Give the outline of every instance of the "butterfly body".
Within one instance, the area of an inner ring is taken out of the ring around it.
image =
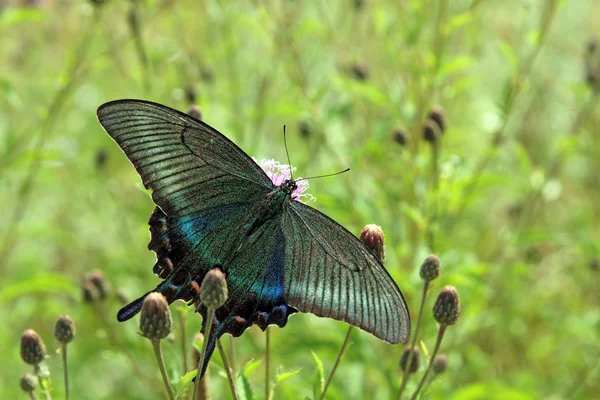
[[[215,311],[213,329],[208,334],[208,350],[203,374],[218,337],[226,333],[238,336],[254,323],[264,330],[269,325],[285,326],[290,315],[300,311],[345,321],[391,343],[406,342],[410,331],[410,321],[403,297],[395,284],[379,261],[356,237],[325,215],[299,201],[299,179],[273,180],[247,155],[221,134],[204,123],[162,105],[138,100],[121,100],[104,104],[98,111],[100,122],[133,163],[157,206],[149,220],[151,239],[148,247],[158,256],[153,271],[164,280],[152,291],[161,292],[170,303],[179,299],[196,305],[206,325],[206,310],[198,301],[200,283],[210,269],[219,268],[226,274],[228,297],[224,305]],[[118,319],[124,322],[140,310],[145,294],[118,312]]]

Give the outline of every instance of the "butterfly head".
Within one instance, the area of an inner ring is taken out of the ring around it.
[[[291,194],[298,189],[298,185],[295,180],[290,179],[286,179],[280,187],[283,192],[289,195],[293,195]]]

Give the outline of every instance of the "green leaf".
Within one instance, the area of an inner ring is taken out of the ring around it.
[[[298,369],[293,371],[280,373],[277,374],[276,377],[275,383],[277,384],[285,380],[298,374],[301,370],[302,369]]]
[[[311,351],[314,360],[317,366],[317,370],[315,376],[315,380],[313,384],[313,398],[318,399],[323,391],[325,382],[324,375],[323,363],[315,353]]]
[[[242,386],[238,385],[239,390],[238,395],[239,393],[240,400],[246,399],[247,400],[253,400],[253,391],[249,381],[246,375],[242,374],[240,378],[241,382],[242,380]]]
[[[262,360],[251,360],[245,364],[242,368],[240,372],[240,376],[241,375],[248,377],[256,368],[262,364]]]

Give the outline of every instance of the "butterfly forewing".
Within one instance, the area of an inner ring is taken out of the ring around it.
[[[410,334],[410,320],[406,304],[397,286],[377,258],[354,235],[322,213],[302,203],[292,202],[284,213],[283,223],[287,246],[284,291],[287,302],[300,311],[313,313],[317,315],[342,320],[369,332],[382,339],[391,343],[406,342]]]
[[[152,189],[153,200],[169,216],[180,216],[192,214],[226,204],[252,201],[273,189],[273,184],[256,163],[235,145],[224,136],[209,126],[182,113],[158,104],[136,100],[119,100],[104,104],[98,110],[98,118],[107,132],[119,145],[136,168],[147,188]]]

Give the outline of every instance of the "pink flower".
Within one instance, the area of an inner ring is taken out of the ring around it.
[[[296,171],[296,168],[286,164],[281,164],[273,159],[263,159],[260,161],[253,157],[252,158],[261,168],[271,180],[275,186],[281,186],[285,180],[292,179],[292,173]],[[304,192],[308,189],[309,185],[308,181],[296,177],[297,189],[292,194],[292,199],[299,202],[306,203],[310,201],[314,201],[315,197],[310,194]]]

